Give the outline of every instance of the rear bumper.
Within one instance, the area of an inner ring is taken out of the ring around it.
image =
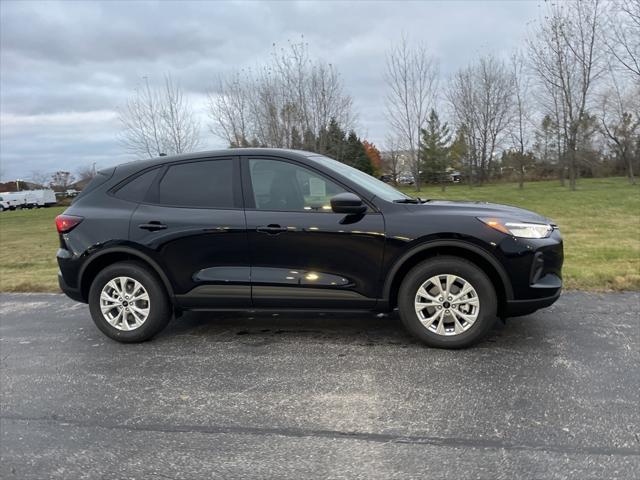
[[[73,288],[68,285],[65,281],[63,275],[59,270],[58,275],[58,283],[61,290],[65,294],[70,298],[74,300],[79,302],[86,303],[86,300],[82,296],[81,292],[79,288]]]

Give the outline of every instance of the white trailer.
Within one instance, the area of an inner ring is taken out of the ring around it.
[[[33,208],[46,207],[57,204],[57,202],[54,191],[50,189],[42,189],[40,190],[14,192],[4,192],[0,193],[2,200],[0,203],[2,210],[8,209],[13,210],[17,208]]]
[[[57,204],[56,196],[54,191],[50,189],[42,189],[40,190],[26,191],[26,200],[27,206],[36,207],[46,207]]]

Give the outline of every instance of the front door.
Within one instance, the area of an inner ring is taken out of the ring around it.
[[[291,160],[265,157],[243,157],[242,162],[243,186],[251,267],[252,298],[254,307],[345,308],[372,308],[375,304],[385,241],[383,216],[371,208],[363,215],[348,215],[333,213],[328,200],[336,194],[350,190],[315,170]]]
[[[251,302],[250,295],[248,247],[240,184],[239,161],[238,157],[228,157],[176,163],[165,166],[158,175],[142,203],[135,211],[130,222],[130,237],[132,241],[146,246],[170,277],[179,305],[192,308],[233,307],[249,307]]]

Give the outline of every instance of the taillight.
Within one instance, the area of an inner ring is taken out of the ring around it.
[[[83,217],[63,214],[56,216],[55,221],[58,233],[66,233],[70,231],[83,221]]]

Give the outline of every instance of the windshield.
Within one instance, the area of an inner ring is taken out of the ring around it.
[[[411,197],[397,190],[391,186],[363,172],[343,163],[322,155],[314,155],[308,157],[314,160],[326,165],[364,188],[382,199],[391,202],[404,199],[410,199]]]

